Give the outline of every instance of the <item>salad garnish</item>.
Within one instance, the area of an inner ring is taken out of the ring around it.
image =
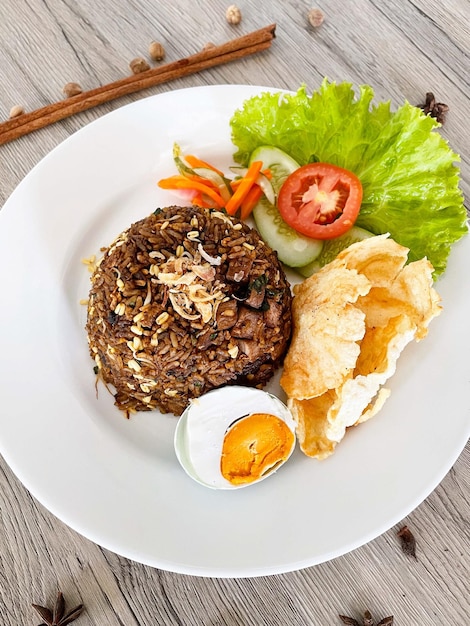
[[[211,164],[193,155],[182,155],[180,147],[176,142],[173,147],[173,158],[179,174],[161,180],[157,183],[162,189],[186,190],[189,194],[192,204],[205,208],[224,208],[229,215],[239,214],[242,220],[247,219],[255,206],[264,194],[274,201],[274,195],[269,180],[271,173],[267,168],[263,168],[263,162],[259,160],[251,162],[247,168],[234,168],[237,174],[233,179],[229,179],[221,171]]]
[[[174,143],[173,158],[179,174],[159,181],[161,188],[183,191],[193,204],[201,207],[222,209],[245,220],[252,214],[260,235],[284,264],[298,269],[305,277],[332,260],[343,247],[368,236],[388,233],[396,241],[410,249],[409,261],[427,257],[433,266],[435,278],[444,272],[452,244],[468,232],[467,216],[459,183],[458,156],[435,130],[441,125],[428,112],[406,102],[393,113],[388,102],[373,104],[374,92],[371,86],[361,85],[357,97],[350,83],[337,84],[324,79],[319,89],[309,95],[304,85],[295,93],[266,92],[248,99],[230,120],[232,140],[237,149],[233,157],[238,166],[229,168],[236,175],[230,178],[213,165],[193,155],[182,155],[178,144]]]
[[[261,146],[271,146],[281,150],[301,166],[317,160],[352,171],[361,181],[363,192],[361,208],[355,225],[375,234],[390,233],[391,237],[410,249],[410,261],[427,257],[435,268],[434,278],[444,272],[452,244],[468,232],[467,217],[459,184],[459,170],[456,164],[461,159],[436,130],[440,123],[407,101],[395,111],[391,111],[390,102],[372,103],[374,92],[371,86],[361,85],[357,97],[350,83],[345,82],[337,84],[324,79],[320,88],[309,95],[304,85],[295,94],[267,92],[249,99],[234,114],[230,122],[233,142],[237,148],[234,158],[237,163],[248,165],[254,151]]]

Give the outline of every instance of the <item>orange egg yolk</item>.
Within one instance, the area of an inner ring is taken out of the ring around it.
[[[288,458],[294,443],[294,435],[284,421],[274,415],[263,413],[255,413],[242,418],[234,423],[226,432],[223,442],[221,461],[221,473],[229,482],[235,485],[254,482],[273,470],[281,463]]]

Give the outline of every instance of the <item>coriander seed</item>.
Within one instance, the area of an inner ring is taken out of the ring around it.
[[[63,89],[63,93],[67,98],[72,97],[81,93],[82,93],[82,89],[81,89],[80,85],[74,82],[69,82],[64,85]]]
[[[138,74],[146,71],[150,69],[149,65],[146,60],[140,57],[137,57],[130,62],[129,66],[133,74]]]
[[[158,42],[154,41],[153,41],[149,44],[149,48],[148,51],[150,56],[152,60],[156,61],[160,61],[164,59],[165,55],[165,50],[162,44]]]
[[[324,19],[324,15],[322,11],[318,8],[313,8],[309,11],[308,16],[308,20],[310,24],[313,28],[317,28],[323,23]]]
[[[242,18],[240,9],[235,5],[231,5],[227,8],[226,13],[226,19],[229,24],[236,25],[240,23]]]
[[[208,42],[203,46],[202,50],[207,50],[211,49],[215,47],[215,44],[212,42]]]
[[[9,116],[10,120],[12,118],[20,117],[18,116],[23,115],[25,111],[24,110],[20,105],[14,105],[10,110]]]

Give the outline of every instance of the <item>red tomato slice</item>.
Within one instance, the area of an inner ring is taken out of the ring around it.
[[[278,209],[285,222],[300,233],[306,236],[317,239],[331,239],[342,235],[352,227],[358,215],[362,199],[362,185],[356,175],[349,171],[328,163],[312,163],[300,167],[287,177],[279,192],[278,199]]]

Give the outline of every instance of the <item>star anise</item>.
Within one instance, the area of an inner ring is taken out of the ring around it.
[[[423,112],[427,115],[436,119],[439,123],[444,124],[445,122],[445,114],[449,109],[448,105],[443,103],[437,102],[433,93],[431,92],[427,92],[426,95],[425,103],[418,106],[423,110]]]
[[[56,601],[53,610],[36,604],[32,604],[33,607],[39,614],[44,621],[38,626],[66,626],[78,618],[85,608],[82,603],[70,611],[65,614],[65,604],[64,597],[61,591],[58,591]]]
[[[362,619],[362,624],[355,619],[351,617],[340,615],[339,616],[343,623],[349,626],[392,626],[394,621],[393,616],[389,616],[384,618],[376,624],[375,623],[370,612],[366,610]]]

